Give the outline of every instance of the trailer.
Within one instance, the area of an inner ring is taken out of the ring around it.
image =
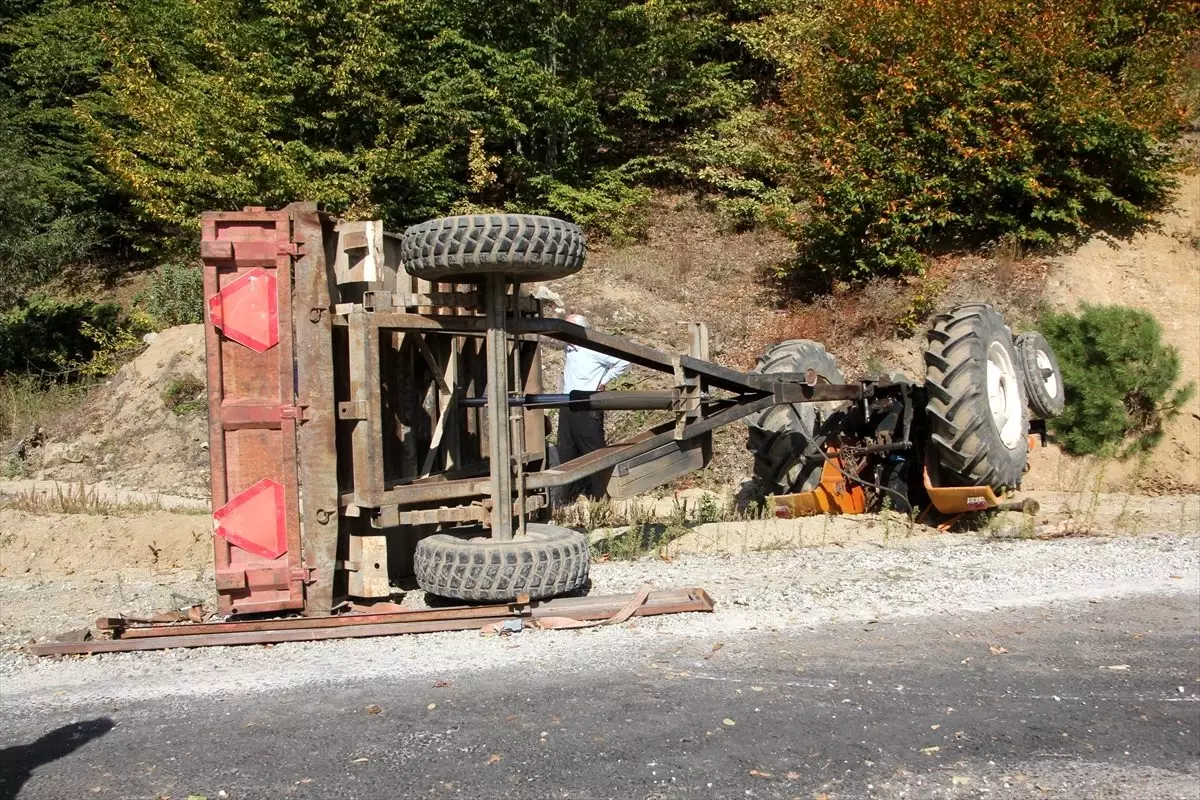
[[[528,284],[561,278],[583,268],[587,245],[577,226],[552,218],[508,213],[432,219],[395,236],[375,221],[343,221],[301,202],[276,211],[259,207],[203,215],[202,231],[216,586],[222,615],[295,612],[324,617],[346,600],[385,600],[399,581],[412,578],[425,592],[462,601],[509,602],[577,593],[587,585],[590,547],[584,534],[548,523],[548,491],[601,472],[612,498],[629,498],[703,467],[711,460],[713,429],[745,420],[756,457],[755,486],[772,514],[857,512],[882,501],[900,509],[942,501],[948,510],[994,507],[1020,483],[1030,442],[1030,417],[1051,415],[1053,407],[1029,413],[1028,383],[1061,402],[1056,365],[1044,339],[1021,345],[991,306],[969,304],[939,318],[930,334],[926,381],[917,384],[892,375],[847,383],[824,348],[813,342],[781,342],[747,373],[712,362],[704,324],[691,323],[688,352],[668,352],[552,318]],[[672,388],[659,391],[549,393],[541,382],[540,342],[547,338],[612,355],[671,377]],[[673,418],[566,463],[550,465],[546,409],[666,410]]]

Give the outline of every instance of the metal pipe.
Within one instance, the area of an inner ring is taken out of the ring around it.
[[[525,507],[525,466],[524,462],[525,452],[524,447],[525,443],[524,410],[518,409],[511,416],[509,431],[512,438],[515,464],[516,500],[516,534],[523,537],[527,534]],[[521,342],[514,337],[512,352],[512,371],[513,389],[524,388],[523,373],[521,363]],[[514,311],[513,316],[515,320],[520,318],[519,300],[520,296],[520,282],[514,282],[512,290]],[[508,410],[512,412],[511,403]]]
[[[520,406],[526,408],[568,408],[575,410],[617,411],[622,410],[673,410],[679,401],[678,393],[672,390],[639,392],[627,391],[574,391],[570,393],[511,395],[508,400],[509,406]],[[464,407],[487,407],[488,397],[462,398],[461,403]],[[713,398],[704,398],[710,402]]]
[[[859,447],[847,448],[848,451],[852,451],[856,455],[862,455],[906,451],[912,449],[912,442],[908,441],[901,441],[882,444],[876,444]]]

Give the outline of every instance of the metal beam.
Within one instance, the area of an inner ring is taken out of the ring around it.
[[[487,406],[487,411],[490,476],[490,494],[492,499],[491,538],[499,542],[513,539],[513,518],[512,507],[513,475],[511,459],[511,430],[507,400],[509,389],[508,350],[508,317],[505,305],[507,287],[503,275],[489,274],[485,279],[487,335],[486,339],[487,393],[494,401]]]

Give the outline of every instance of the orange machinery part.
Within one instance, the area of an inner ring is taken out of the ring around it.
[[[824,514],[863,514],[866,509],[866,497],[862,486],[858,484],[849,485],[841,471],[844,467],[835,450],[830,450],[817,487],[812,490],[793,494],[772,496],[768,500],[773,516],[784,519]],[[924,483],[933,507],[943,515],[955,515],[997,507],[1002,503],[990,487],[935,487],[931,485],[927,469],[924,471]],[[1040,436],[1029,435],[1029,448],[1033,449],[1041,445]]]
[[[927,468],[924,472],[924,486],[930,498],[931,505],[943,515],[955,515],[995,508],[1001,505],[1001,500],[990,487],[935,487],[931,485]],[[1030,450],[1041,446],[1041,436],[1031,435],[1027,437]]]
[[[823,514],[863,514],[866,508],[866,497],[863,488],[857,484],[847,485],[847,481],[841,471],[844,467],[835,452],[831,452],[823,466],[819,483],[813,490],[789,495],[780,495],[769,498],[769,503],[774,516],[782,519]]]

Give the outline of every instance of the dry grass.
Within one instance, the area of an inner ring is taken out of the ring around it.
[[[77,407],[86,394],[86,387],[38,380],[29,376],[9,375],[0,380],[0,439],[26,436],[36,428]]]
[[[40,380],[30,376],[10,375],[0,378],[0,477],[12,478],[25,475],[27,471],[25,460],[27,450],[38,445],[45,429],[54,427],[58,421],[68,417],[80,407],[86,399],[87,387],[79,384],[67,384]]]
[[[790,339],[809,339],[821,342],[843,363],[847,374],[885,371],[902,366],[887,363],[887,344],[912,340],[911,346],[918,348],[923,344],[923,334],[933,316],[967,301],[993,302],[1017,329],[1031,326],[1042,297],[1048,269],[1044,260],[1025,257],[1010,246],[998,246],[990,257],[945,257],[933,262],[922,275],[899,278],[876,278],[859,285],[839,285],[830,293],[802,302],[793,302],[751,326],[735,361],[739,367],[751,368],[758,355],[774,343]]]
[[[609,500],[592,501],[582,498],[571,505],[556,510],[554,520],[556,524],[603,535],[595,536],[592,548],[595,556],[601,559],[628,560],[655,553],[665,557],[670,543],[698,525],[717,522],[735,522],[761,518],[757,508],[742,513],[735,506],[710,495],[703,495],[697,499],[673,498],[668,510],[656,509],[655,501],[638,499],[627,503],[620,503]]]
[[[207,515],[207,509],[195,509],[188,507],[167,509],[160,500],[123,500],[106,497],[94,488],[90,488],[81,482],[77,484],[56,485],[54,489],[27,489],[12,494],[0,495],[0,509],[19,511],[36,515],[53,514],[116,516],[135,516],[146,513],[169,510],[175,513]]]
[[[792,247],[782,236],[770,231],[731,233],[723,230],[717,217],[686,196],[662,192],[655,199],[646,241],[629,246],[613,247],[600,243],[590,250],[587,267],[577,275],[554,283],[569,311],[587,314],[597,328],[633,338],[655,346],[675,350],[686,347],[688,321],[708,322],[714,357],[719,359],[742,340],[748,323],[763,316],[774,304],[771,287],[761,279],[792,256]]]

